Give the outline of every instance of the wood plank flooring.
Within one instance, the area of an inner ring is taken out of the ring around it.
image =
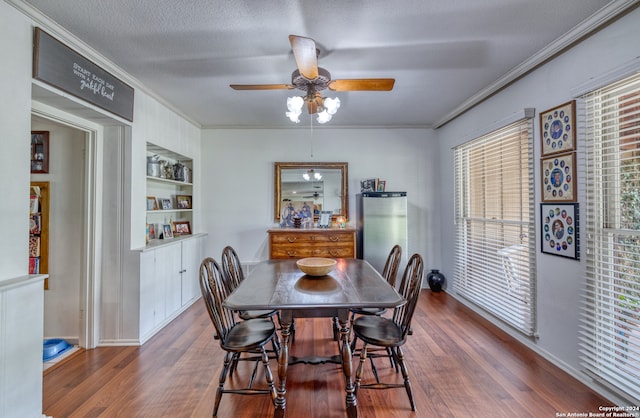
[[[423,290],[412,327],[414,332],[405,346],[417,410],[412,412],[404,389],[361,390],[358,395],[359,416],[364,418],[415,417],[557,417],[556,413],[580,413],[597,412],[599,406],[612,404],[479,317],[446,294]],[[54,418],[75,417],[211,417],[223,353],[213,335],[213,329],[202,302],[200,300],[142,347],[104,347],[80,353],[44,376],[43,413]],[[297,364],[289,367],[287,385],[287,417],[323,418],[346,417],[344,381],[340,366],[334,364],[316,365]],[[332,339],[330,319],[298,319],[296,323],[296,340],[291,349],[291,355],[331,355],[337,353],[337,345]],[[272,403],[267,395],[247,396],[224,394],[218,417],[249,418],[273,416]],[[401,380],[383,358],[376,361],[382,379]],[[245,382],[250,373],[250,364],[242,361],[231,382]],[[364,379],[372,379],[371,368],[367,362]],[[272,372],[277,375],[277,364],[272,360]],[[258,376],[261,385],[265,378],[261,371]],[[354,357],[354,372],[358,358]]]

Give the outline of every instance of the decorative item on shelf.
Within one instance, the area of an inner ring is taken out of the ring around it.
[[[379,192],[384,192],[386,187],[386,181],[382,180],[378,180],[377,182],[376,191]]]
[[[153,196],[147,196],[146,199],[146,206],[148,211],[153,210],[158,210],[158,204],[156,198]]]
[[[155,155],[147,156],[147,176],[156,177],[161,177],[161,169],[159,159],[159,157],[156,153]]]
[[[432,269],[427,276],[427,281],[431,290],[435,292],[440,292],[443,288],[446,281],[445,276],[441,273],[440,273],[438,269]]]
[[[302,219],[299,217],[294,217],[293,220],[294,224],[294,228],[298,228],[298,230],[301,226]]]
[[[159,198],[160,204],[160,206],[162,210],[171,210],[172,208],[172,204],[171,199],[165,198],[161,198],[160,200]]]
[[[371,179],[366,179],[361,181],[361,192],[375,192],[377,189],[377,179],[373,178]]]
[[[174,234],[177,235],[187,235],[191,234],[190,222],[188,221],[176,221],[172,224],[174,224]]]
[[[164,224],[163,226],[162,239],[169,239],[173,238],[173,232],[171,226],[171,224]]]
[[[177,161],[173,166],[173,178],[174,180],[184,182],[185,180],[185,169],[186,169],[185,165]]]
[[[153,240],[157,238],[156,236],[156,232],[157,228],[156,224],[152,223],[146,225],[148,225],[148,238],[149,240]]]
[[[161,178],[167,179],[169,180],[173,180],[174,176],[174,174],[173,165],[168,162],[169,161],[162,160],[160,161],[161,173]]]
[[[344,229],[346,226],[346,219],[344,216],[341,216],[337,217],[337,223],[340,228]]]
[[[318,222],[318,227],[321,228],[330,228],[332,219],[332,212],[330,211],[321,211],[320,214]]]
[[[192,209],[192,196],[188,195],[176,195],[176,200],[177,208],[180,209]]]

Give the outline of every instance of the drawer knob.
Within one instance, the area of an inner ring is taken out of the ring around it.
[[[291,256],[289,257],[294,257],[297,253],[297,251],[293,250],[295,251],[287,250],[287,255]]]
[[[339,237],[337,236],[331,236],[329,237],[330,241],[335,242],[339,241]]]
[[[329,250],[330,255],[333,257],[338,257],[339,255],[339,251],[335,250]]]
[[[296,241],[297,240],[297,236],[288,236],[287,239],[290,243],[292,243]]]

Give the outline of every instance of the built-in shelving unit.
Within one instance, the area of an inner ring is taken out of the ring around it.
[[[166,230],[166,225],[170,225],[172,229],[172,234],[179,234],[180,230],[176,231],[175,223],[181,224],[181,230],[186,227],[191,234],[194,227],[192,213],[193,209],[192,159],[164,148],[148,142],[147,147],[146,208],[147,242],[151,243],[155,240],[163,238]]]

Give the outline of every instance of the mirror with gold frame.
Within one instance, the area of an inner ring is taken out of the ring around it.
[[[322,211],[331,211],[333,221],[339,216],[343,216],[348,219],[348,163],[344,162],[274,162],[274,220],[284,227],[293,226],[293,218],[297,217],[301,219],[303,225],[317,221]]]

